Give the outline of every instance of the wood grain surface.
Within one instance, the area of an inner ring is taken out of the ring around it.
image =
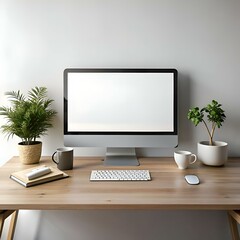
[[[240,158],[230,158],[225,166],[221,167],[211,167],[203,165],[198,162],[194,164],[189,168],[184,170],[179,170],[176,165],[173,158],[139,158],[141,165],[137,167],[109,167],[103,166],[101,158],[87,158],[75,157],[73,170],[64,171],[71,177],[27,188],[25,188],[8,177],[13,172],[32,167],[38,165],[24,165],[20,163],[18,157],[14,157],[0,168],[0,209],[5,210],[23,209],[50,210],[97,209],[184,209],[198,210],[196,209],[217,210],[235,210],[240,209]],[[90,172],[94,169],[147,169],[151,171],[152,181],[140,182],[89,182]],[[185,174],[196,174],[200,179],[200,185],[188,185],[184,178]],[[40,163],[50,166],[54,166],[49,157],[42,157]]]

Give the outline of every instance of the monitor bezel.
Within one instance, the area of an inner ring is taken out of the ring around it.
[[[140,68],[85,68],[68,68],[64,70],[64,105],[63,109],[64,119],[64,135],[112,135],[110,136],[119,135],[147,135],[151,136],[158,135],[178,135],[178,80],[177,82],[178,71],[173,68]],[[148,131],[150,132],[134,131],[135,132],[127,131],[128,132],[122,131],[107,131],[109,132],[101,131],[92,132],[82,131],[68,131],[68,73],[78,73],[76,72],[83,73],[173,73],[173,85],[174,83],[173,92],[173,105],[174,103],[173,110],[173,131],[160,131],[154,132]]]

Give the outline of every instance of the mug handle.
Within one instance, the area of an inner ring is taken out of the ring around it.
[[[59,164],[58,163],[54,158],[54,157],[57,152],[58,151],[55,151],[52,156],[52,160],[55,164]]]
[[[198,157],[194,154],[191,154],[191,159],[189,163],[192,164],[196,162],[197,158]],[[193,160],[192,161],[192,159],[193,159]]]

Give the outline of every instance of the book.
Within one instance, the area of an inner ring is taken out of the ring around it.
[[[33,171],[42,167],[46,167],[46,165],[41,165],[36,167],[30,168],[12,173],[10,176],[10,178],[19,183],[25,187],[28,187],[44,183],[60,179],[68,177],[68,175],[62,171],[58,169],[53,167],[49,167],[51,170],[51,172],[47,174],[37,178],[30,180],[28,178],[28,174],[32,171]]]

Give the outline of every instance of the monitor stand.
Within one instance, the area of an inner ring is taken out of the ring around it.
[[[107,148],[106,155],[104,162],[104,165],[107,166],[136,166],[140,165],[137,159],[136,155],[135,148]]]

